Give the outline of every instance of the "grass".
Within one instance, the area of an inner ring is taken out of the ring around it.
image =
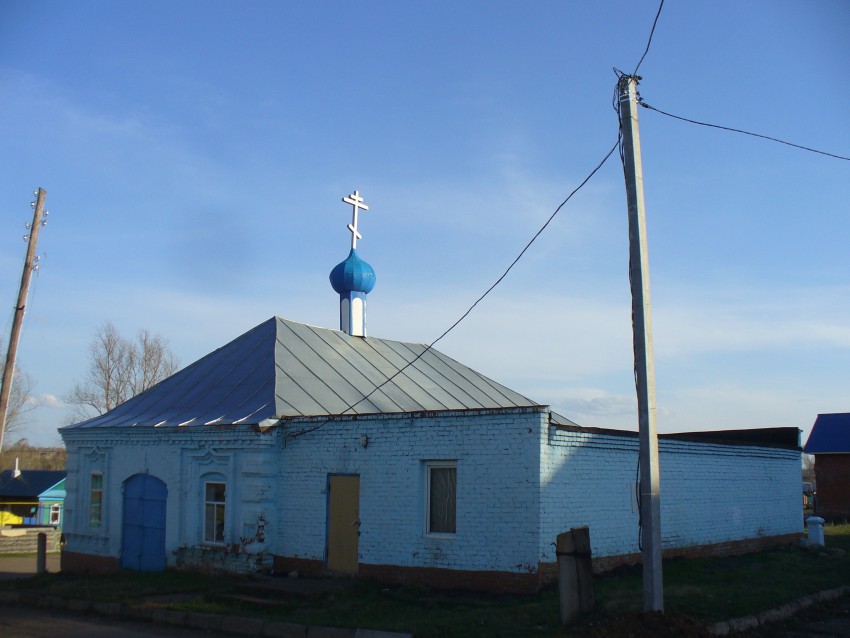
[[[222,594],[245,592],[254,580],[249,577],[218,576],[172,571],[159,574],[131,572],[99,577],[58,574],[50,574],[25,580],[0,582],[1,588],[40,589],[57,596],[166,607],[188,611],[251,616],[309,625],[353,627],[413,632],[419,638],[485,635],[495,637],[571,635],[559,625],[558,596],[555,588],[533,596],[502,596],[441,592],[412,588],[387,587],[369,581],[356,581],[338,590],[305,596],[281,594],[275,597],[273,605],[223,599]],[[810,593],[850,584],[850,525],[825,527],[827,549],[781,548],[744,556],[669,560],[664,563],[665,611],[706,623],[759,612]],[[640,568],[624,568],[595,580],[596,606],[582,624],[598,623],[617,614],[642,609],[642,576]]]
[[[209,597],[200,605],[196,600],[178,605],[181,610],[211,613],[232,613],[315,626],[357,627],[414,633],[417,637],[440,636],[469,636],[484,635],[496,637],[527,636],[550,636],[558,626],[558,607],[557,592],[549,591],[533,596],[492,596],[439,592],[413,588],[386,587],[374,582],[355,582],[350,589],[303,598],[290,596],[273,607],[237,603],[229,605]]]
[[[695,575],[711,594],[715,594],[716,603],[703,609],[693,600],[687,598],[680,602],[691,606],[691,616],[717,621],[718,612],[721,617],[734,617],[777,606],[789,600],[824,590],[850,584],[850,525],[826,527],[827,548],[802,549],[798,547],[787,547],[740,558],[739,564],[729,564],[729,559],[716,559],[715,563],[707,564],[704,560],[696,563],[702,573]],[[678,577],[687,576],[687,570],[682,570]],[[672,601],[680,603],[675,596]]]
[[[850,584],[850,525],[826,527],[827,549],[806,549],[791,546],[743,556],[671,560],[664,563],[664,587],[665,611],[687,615],[697,620],[709,622],[751,614],[815,592]],[[615,576],[600,578],[596,587],[599,614],[635,611],[642,609],[642,579],[640,567]]]

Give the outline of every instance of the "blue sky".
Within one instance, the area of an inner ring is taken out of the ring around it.
[[[127,337],[144,327],[165,336],[184,366],[274,315],[325,327],[338,328],[338,302],[327,273],[348,254],[350,210],[339,199],[359,188],[371,210],[361,214],[359,252],[378,272],[367,310],[370,336],[428,343],[444,331],[501,273],[551,212],[603,157],[617,137],[612,66],[631,71],[643,52],[657,7],[656,1],[566,2],[76,2],[7,0],[0,5],[0,270],[0,300],[6,300],[3,335],[7,337],[26,245],[21,241],[34,187],[46,188],[49,223],[40,237],[42,264],[31,295],[18,362],[36,381],[41,404],[23,434],[35,443],[54,443],[68,416],[61,399],[85,373],[88,345],[98,325],[111,320]],[[660,432],[792,425],[808,432],[818,413],[850,410],[850,277],[846,247],[850,226],[850,164],[735,134],[690,125],[641,109]],[[636,429],[627,256],[627,222],[622,170],[615,156],[571,201],[503,283],[437,348],[586,426]],[[762,133],[840,154],[850,155],[850,127],[847,120],[850,5],[844,1],[667,1],[641,74],[645,102],[678,115]]]

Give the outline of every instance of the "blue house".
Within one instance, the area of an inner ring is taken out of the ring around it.
[[[49,489],[39,494],[39,504],[38,509],[37,524],[43,526],[53,526],[57,527],[61,530],[62,526],[64,502],[66,494],[64,477],[60,482],[53,486]]]
[[[34,525],[62,527],[66,472],[49,470],[15,470],[0,471],[0,524]]]

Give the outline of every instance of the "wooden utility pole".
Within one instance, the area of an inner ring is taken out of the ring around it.
[[[628,208],[630,253],[629,266],[632,302],[634,357],[639,419],[640,510],[643,569],[644,611],[663,611],[663,589],[660,520],[660,488],[657,431],[649,269],[642,168],[637,109],[637,78],[633,76],[621,76],[618,83],[621,128],[623,139],[623,156]]]
[[[34,262],[39,231],[41,227],[44,202],[46,194],[45,189],[39,188],[37,192],[37,199],[35,203],[33,219],[29,234],[28,245],[14,317],[10,336],[0,392],[0,450],[2,452],[8,406],[13,381],[14,367],[20,335]]]

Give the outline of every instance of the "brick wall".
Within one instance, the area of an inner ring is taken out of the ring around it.
[[[107,556],[69,551],[63,551],[61,555],[61,570],[68,573],[89,574],[110,574],[118,572],[120,568],[118,557]]]
[[[331,423],[314,432],[288,442],[281,459],[280,528],[276,543],[283,558],[311,561],[325,561],[328,473],[360,475],[360,514],[359,563],[365,565],[454,570],[500,570],[519,573],[536,572],[537,559],[539,502],[538,474],[539,432],[548,415],[543,409],[492,412],[428,414],[415,418],[408,416],[357,419]],[[425,461],[457,461],[457,531],[453,537],[431,537],[425,533]],[[360,444],[364,434],[368,440],[367,448]]]
[[[194,571],[239,573],[244,574],[271,570],[273,565],[273,557],[269,554],[258,553],[232,552],[217,548],[198,546],[194,547],[180,548],[176,551],[176,567]]]
[[[800,504],[800,455],[798,451],[748,446],[725,445],[665,439],[659,442],[662,548],[667,550],[802,533],[802,514]],[[587,431],[553,430],[542,453],[541,497],[543,517],[541,541],[541,562],[551,562],[551,548],[548,544],[562,531],[585,524],[590,528],[593,553],[597,557],[626,555],[638,553],[638,514],[634,495],[638,449],[638,436],[619,436]]]
[[[373,565],[365,564],[360,567],[360,575],[386,583],[404,585],[414,585],[449,590],[466,590],[499,593],[523,593],[530,594],[539,591],[541,585],[536,565],[534,570],[521,571],[499,570],[468,570],[416,567],[404,567],[393,565]]]
[[[276,569],[299,568],[320,574],[325,565],[329,474],[354,474],[360,477],[360,531],[358,557],[360,572],[399,582],[467,583],[488,584],[525,590],[539,581],[555,559],[552,545],[558,533],[584,524],[590,528],[593,553],[597,559],[634,556],[638,551],[638,517],[634,499],[638,436],[596,431],[549,428],[546,407],[508,410],[430,413],[349,418],[327,424],[308,434],[287,440],[285,433],[323,423],[309,418],[262,434],[246,427],[69,432],[66,437],[69,453],[65,527],[69,564],[86,568],[86,557],[103,557],[105,566],[116,565],[121,552],[122,486],[127,478],[147,471],[167,484],[166,555],[169,565],[176,565],[182,548],[203,546],[204,480],[227,482],[226,542],[234,555],[274,555]],[[665,439],[660,442],[663,549],[667,551],[707,546],[722,547],[750,539],[769,539],[802,533],[799,451]],[[457,529],[454,535],[436,536],[425,533],[426,462],[454,461],[457,468]],[[89,475],[96,471],[104,475],[103,525],[89,526]]]
[[[276,526],[275,512],[279,451],[271,434],[261,434],[248,427],[228,427],[182,430],[178,428],[70,431],[63,434],[68,451],[64,530],[69,554],[84,556],[120,558],[124,482],[135,474],[147,473],[162,480],[168,489],[166,512],[166,558],[169,565],[176,565],[178,549],[203,545],[204,481],[223,481],[227,486],[225,532],[225,544],[243,554],[271,554],[267,539]],[[92,472],[103,473],[103,507],[100,527],[90,525],[90,476]]]
[[[816,454],[815,459],[815,469],[817,492],[817,515],[829,520],[850,520],[850,454]]]
[[[553,543],[559,534],[574,527],[589,526],[593,555],[612,555],[632,553],[637,545],[637,511],[632,505],[637,457],[637,438],[605,435],[581,431],[561,431],[553,428],[542,433],[546,438],[541,445],[541,529],[539,562],[555,562]]]

